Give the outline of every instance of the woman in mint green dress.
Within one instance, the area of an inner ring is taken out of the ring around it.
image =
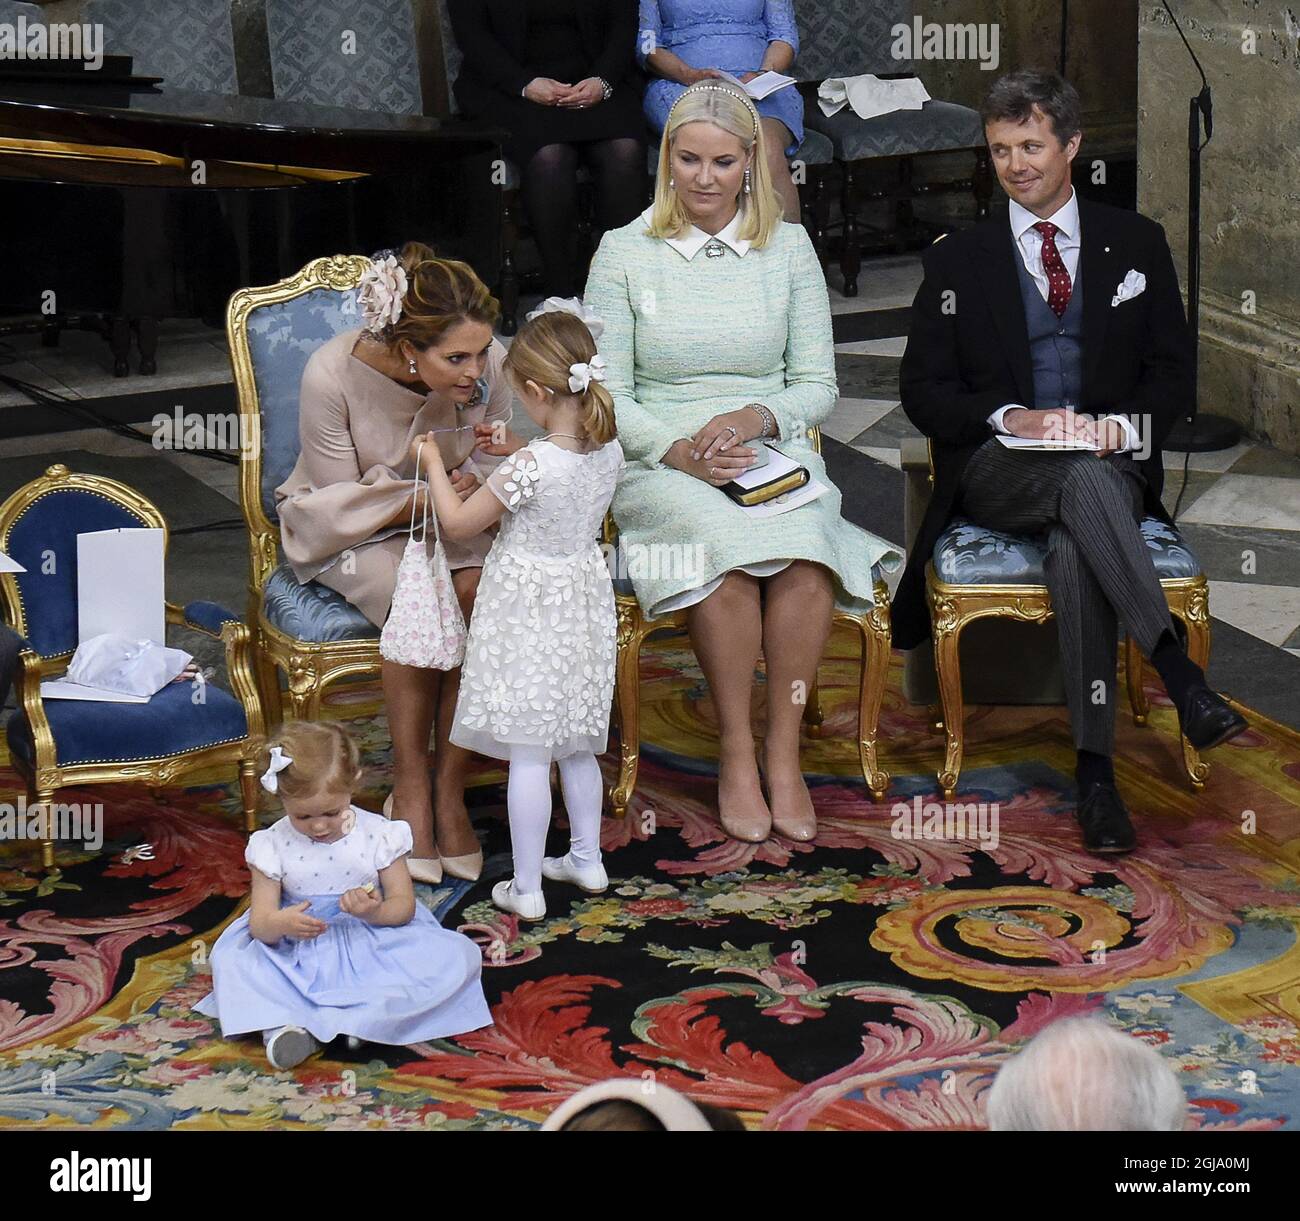
[[[600,345],[628,467],[612,507],[627,554],[652,558],[629,569],[639,601],[650,616],[687,607],[691,640],[717,706],[720,733],[719,808],[723,828],[734,837],[757,843],[775,831],[798,841],[814,838],[817,822],[799,763],[800,692],[809,690],[825,646],[836,602],[860,606],[873,600],[873,564],[893,570],[902,559],[892,545],[842,520],[838,493],[808,438],[808,429],[826,419],[838,398],[830,310],[822,268],[803,227],[785,222],[767,169],[758,114],[749,99],[721,81],[704,81],[682,93],[665,125],[654,204],[635,222],[606,234],[592,264],[585,302],[605,323]],[[752,464],[762,438],[771,439],[829,489],[824,496],[778,516],[753,518],[717,489]],[[750,707],[754,668],[761,651],[767,660],[767,732],[763,750],[764,796],[753,744]],[[656,564],[656,556],[676,556],[691,563]]]

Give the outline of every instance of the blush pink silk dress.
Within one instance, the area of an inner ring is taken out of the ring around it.
[[[409,450],[415,436],[436,429],[467,426],[463,432],[439,434],[438,442],[447,471],[468,471],[485,480],[502,460],[474,450],[473,424],[511,421],[513,396],[502,368],[506,348],[493,339],[483,377],[486,387],[478,404],[462,409],[441,393],[422,394],[401,385],[353,355],[361,331],[352,329],[333,338],[313,353],[304,371],[300,400],[300,456],[291,474],[276,491],[284,555],[300,583],[316,580],[341,594],[377,626],[382,626],[390,608],[398,567],[409,534],[405,525],[389,526],[414,489],[414,465]],[[482,567],[495,534],[487,531],[466,541],[443,541],[450,568]]]

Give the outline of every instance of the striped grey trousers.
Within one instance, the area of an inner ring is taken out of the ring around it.
[[[1138,525],[1142,519],[1145,483],[1129,454],[1117,454],[1101,459],[1090,453],[1012,451],[991,438],[972,456],[961,478],[961,510],[979,525],[1009,533],[1042,535],[1046,538],[1045,576],[1058,626],[1064,679],[1076,748],[1110,756],[1114,743],[1118,627],[1121,621],[1148,658],[1163,633],[1174,628],[1167,603]]]

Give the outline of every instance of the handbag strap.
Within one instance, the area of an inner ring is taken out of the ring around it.
[[[425,495],[423,507],[423,517],[420,536],[416,540],[415,533],[415,511],[421,484],[421,461],[424,442],[421,442],[417,448],[415,467],[415,498],[412,505],[412,513],[409,531],[412,540],[424,543],[427,537],[430,515],[433,520],[435,544],[440,544],[439,525],[436,510],[431,513],[430,506],[431,494],[427,475],[424,480]]]

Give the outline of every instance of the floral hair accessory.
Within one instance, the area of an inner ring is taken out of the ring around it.
[[[389,253],[375,258],[362,277],[358,287],[358,303],[366,322],[366,328],[372,335],[381,336],[397,323],[402,315],[404,298],[408,289],[407,273],[394,254]]]
[[[592,381],[605,382],[606,362],[602,356],[597,354],[592,357],[590,362],[577,362],[570,366],[569,389],[575,393],[585,393]]]
[[[285,753],[279,745],[270,748],[270,757],[269,766],[260,778],[261,785],[268,792],[274,794],[278,793],[278,774],[293,763],[293,759]]]

